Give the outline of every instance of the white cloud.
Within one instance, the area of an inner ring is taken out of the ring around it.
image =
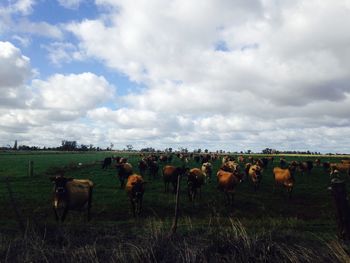
[[[34,0],[18,0],[13,2],[15,3],[12,6],[13,10],[17,12],[19,12],[25,15],[26,15],[30,14],[33,10],[33,6],[35,5],[36,1]]]
[[[349,127],[349,121],[345,110],[349,109],[350,79],[349,65],[350,47],[350,31],[344,29],[344,25],[348,24],[350,11],[348,1],[307,1],[283,2],[261,1],[174,1],[170,2],[155,1],[128,1],[98,0],[95,4],[108,7],[109,13],[100,19],[84,21],[68,25],[67,29],[75,34],[80,41],[80,48],[89,56],[104,62],[107,66],[122,72],[133,80],[148,85],[146,90],[129,94],[124,98],[129,107],[141,111],[153,111],[161,121],[165,111],[174,120],[178,114],[179,125],[178,138],[191,140],[196,137],[193,126],[206,138],[218,138],[218,143],[230,139],[230,132],[241,133],[236,137],[243,141],[257,140],[259,146],[264,135],[276,130],[275,135],[288,131],[289,135],[275,136],[280,142],[287,138],[298,138],[297,128],[305,131],[318,128],[337,129],[336,126]],[[301,146],[309,134],[300,137],[301,141],[296,140]],[[171,134],[165,129],[163,141]],[[226,47],[216,51],[219,42]]]
[[[9,42],[0,42],[0,88],[17,87],[15,86],[23,85],[24,83],[29,77],[31,73],[30,64],[30,59],[22,54],[21,51]]]
[[[30,59],[22,54],[21,51],[9,42],[0,42],[0,108],[5,107],[25,107],[25,101],[29,95],[29,93],[25,86],[26,83],[32,75],[32,72],[30,64]]]
[[[28,134],[32,134],[40,123],[46,137],[57,138],[64,136],[88,143],[107,145],[111,142],[123,144],[130,143],[140,147],[149,146],[163,148],[175,145],[184,147],[235,150],[260,150],[266,147],[281,149],[305,149],[327,151],[350,151],[343,138],[350,126],[348,114],[350,107],[350,31],[344,26],[350,23],[350,4],[346,1],[314,0],[306,1],[228,1],[187,1],[183,0],[165,1],[96,0],[97,10],[102,13],[93,20],[74,21],[60,26],[41,23],[21,23],[22,31],[49,36],[57,41],[43,45],[52,63],[59,65],[92,58],[145,87],[141,90],[131,90],[126,96],[115,98],[111,86],[105,78],[91,73],[64,75],[56,74],[44,80],[34,80],[28,89],[32,92],[30,100],[25,100],[33,112],[26,117],[20,110],[1,115],[14,128],[20,125],[31,127]],[[116,99],[122,106],[113,110],[106,103],[106,98]],[[62,31],[62,27],[77,37],[78,45],[73,44]],[[61,4],[69,8],[77,8],[80,2],[60,0]],[[74,133],[69,130],[69,122],[75,123]]]
[[[36,96],[34,100],[31,103],[32,106],[39,105],[47,109],[52,109],[74,111],[84,111],[95,108],[100,104],[113,99],[115,95],[113,89],[104,77],[87,72],[88,73],[66,75],[56,74],[52,76],[46,81],[35,79],[32,83]]]
[[[59,26],[50,24],[46,22],[32,22],[27,19],[22,19],[17,22],[12,24],[10,30],[21,33],[31,34],[56,39],[62,39],[63,35],[62,31]]]
[[[42,45],[42,48],[46,49],[48,52],[48,57],[49,59],[54,65],[61,66],[62,63],[69,63],[73,61],[80,61],[84,60],[85,55],[80,51],[78,50],[76,46],[71,43],[67,42],[54,42],[47,45]]]

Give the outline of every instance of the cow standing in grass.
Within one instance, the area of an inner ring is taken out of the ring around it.
[[[102,169],[105,169],[109,167],[110,165],[111,167],[112,159],[111,157],[106,157],[104,160],[102,165]]]
[[[158,162],[156,161],[151,161],[149,162],[148,163],[149,173],[151,178],[154,179],[158,176],[159,166]]]
[[[201,169],[205,177],[205,183],[209,183],[211,181],[212,175],[212,164],[209,162],[205,162],[207,163],[203,163]]]
[[[313,167],[313,162],[311,161],[304,161],[306,162],[301,162],[299,163],[299,167],[298,167],[302,174],[307,173],[307,174],[311,174],[311,171]]]
[[[273,175],[275,184],[274,185],[274,191],[276,187],[276,186],[280,185],[286,188],[290,199],[291,197],[292,191],[294,187],[295,182],[294,175],[295,171],[295,167],[290,165],[287,169],[284,169],[279,167],[275,167],[273,170]]]
[[[146,160],[142,159],[141,159],[138,164],[139,171],[141,176],[144,177],[146,173],[148,167],[147,162]]]
[[[177,182],[178,176],[182,176],[186,175],[187,171],[188,170],[184,167],[177,167],[170,165],[165,165],[163,169],[163,176],[164,186],[165,192],[169,192],[169,184],[172,184],[173,188],[173,192],[175,195],[177,187]]]
[[[189,201],[194,201],[196,197],[198,189],[201,197],[201,188],[204,183],[204,179],[205,177],[202,171],[198,168],[194,168],[190,170],[187,178],[188,190]]]
[[[133,168],[131,164],[127,163],[120,163],[116,165],[116,167],[118,172],[118,176],[120,183],[120,187],[122,190],[125,186],[125,181],[132,173],[133,175]]]
[[[246,175],[250,177],[252,182],[254,186],[254,189],[255,191],[258,190],[259,187],[262,179],[262,169],[259,165],[255,164],[256,165],[251,165],[249,162],[246,167]]]
[[[237,186],[242,180],[242,175],[237,169],[233,171],[226,171],[221,169],[217,172],[218,184],[218,189],[224,192],[224,193],[226,204],[233,205],[234,197],[235,190]]]
[[[127,194],[131,203],[132,210],[133,214],[134,217],[141,214],[142,210],[143,197],[145,190],[144,186],[146,182],[145,183],[141,175],[133,174],[128,177],[128,178],[125,189],[126,189]]]
[[[53,207],[55,215],[56,220],[64,221],[69,210],[76,210],[80,211],[83,210],[87,210],[87,216],[90,221],[90,213],[92,202],[92,196],[93,184],[91,180],[85,179],[79,179],[67,178],[63,176],[57,176],[49,178],[54,183],[53,200]]]

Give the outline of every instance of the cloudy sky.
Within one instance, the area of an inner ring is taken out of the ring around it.
[[[249,149],[259,151],[267,147],[282,150],[303,150],[350,153],[350,0],[311,0],[305,1],[263,0],[17,0],[0,0],[0,146],[12,145],[16,139],[20,145],[59,146],[62,140],[75,140],[80,144],[93,144],[104,148],[113,143],[115,148],[125,148],[125,144],[132,144],[134,148],[153,147],[158,149],[186,147],[216,150],[245,151]]]

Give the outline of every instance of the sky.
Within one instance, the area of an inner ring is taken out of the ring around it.
[[[180,148],[234,151],[260,151],[266,148],[297,151],[309,150],[324,153],[350,153],[350,0],[190,0],[0,0],[0,146],[13,145],[16,139],[19,145],[58,147],[63,140],[74,140],[78,143],[106,147],[113,143],[115,149],[123,149],[129,143],[136,149],[150,147],[161,149],[171,147],[175,150]]]

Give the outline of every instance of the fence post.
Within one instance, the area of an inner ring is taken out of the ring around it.
[[[333,178],[331,181],[331,192],[333,196],[336,209],[336,216],[338,227],[338,234],[339,238],[346,240],[350,240],[350,212],[347,195],[345,182],[342,180],[337,178]]]
[[[29,177],[33,177],[34,166],[33,168],[34,165],[34,162],[33,161],[29,161],[28,168],[28,175]]]

